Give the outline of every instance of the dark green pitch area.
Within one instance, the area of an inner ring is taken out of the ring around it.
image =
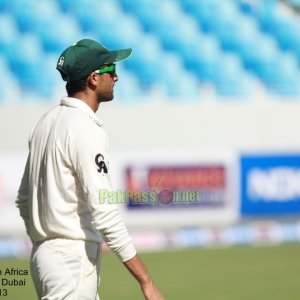
[[[167,252],[140,254],[147,265],[157,284],[163,292],[167,300],[249,300],[300,300],[300,244],[266,247],[236,247],[225,249],[197,249]],[[105,253],[102,260],[101,300],[134,300],[143,299],[139,287],[115,256],[110,253]],[[26,277],[26,286],[7,286],[8,296],[0,296],[0,300],[30,300],[37,299],[35,294],[30,276]],[[10,259],[8,260],[0,260],[1,279],[6,276],[2,273],[8,268],[28,269],[28,260],[20,260]],[[21,275],[7,276],[6,277],[20,279],[25,277]],[[6,287],[0,286],[2,290]]]

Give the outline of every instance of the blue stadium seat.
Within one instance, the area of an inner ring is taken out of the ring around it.
[[[178,55],[174,54],[166,54],[161,58],[162,64],[161,69],[157,71],[159,77],[159,81],[157,84],[163,92],[167,98],[178,98],[184,101],[199,99],[200,93],[200,86],[199,81],[196,76],[189,72],[187,72],[182,61]]]
[[[300,35],[300,22],[295,14],[282,8],[284,4],[274,0],[251,1],[243,0],[162,0],[158,1],[148,0],[57,0],[20,0],[14,1],[0,0],[0,55],[6,59],[6,63],[0,61],[0,67],[6,72],[8,67],[18,81],[23,91],[35,91],[41,97],[52,97],[56,86],[61,86],[61,81],[55,69],[56,59],[62,50],[82,38],[93,38],[99,40],[110,49],[133,47],[133,57],[123,63],[119,72],[125,76],[116,86],[120,98],[126,99],[143,97],[144,92],[156,87],[162,90],[168,98],[198,98],[201,93],[200,83],[214,84],[218,94],[230,97],[243,97],[251,93],[258,80],[272,93],[288,96],[299,95]],[[40,60],[45,60],[44,69],[52,68],[47,77],[41,76]],[[285,2],[297,5],[297,0],[289,0]]]
[[[254,14],[255,6],[258,3],[256,2],[245,0],[234,0],[237,4],[241,12],[248,15],[252,15]]]
[[[15,23],[13,18],[8,14],[1,14],[0,17],[0,54],[4,55],[8,59],[14,51],[15,45],[17,45],[17,42],[20,38],[20,34]]]
[[[268,33],[275,37],[279,44],[281,48],[285,51],[295,51],[300,59],[300,40],[299,36],[300,22],[298,16],[281,8],[281,4],[276,1],[264,1],[259,5],[255,15],[259,21],[263,31]]]
[[[118,82],[115,85],[115,97],[116,101],[121,102],[131,103],[140,102],[144,101],[145,99],[146,98],[137,78],[136,77],[133,73],[128,71],[124,68],[122,63],[120,63],[117,67],[117,74],[119,78]]]
[[[211,30],[211,27],[212,23],[216,18],[215,13],[217,12],[218,8],[218,4],[222,2],[218,1],[214,1],[216,0],[210,1],[205,1],[201,0],[199,3],[199,6],[195,6],[194,10],[191,12],[197,19],[202,28],[202,30],[206,32]]]
[[[269,70],[272,70],[270,73],[271,77],[273,72],[280,72],[280,70],[277,70],[278,62],[281,58],[281,53],[275,41],[271,39],[264,38],[261,42],[257,48],[256,54],[253,58],[252,64],[253,68],[253,71],[264,81],[266,81],[266,75],[263,75],[269,73]]]
[[[199,1],[191,0],[182,0],[181,3],[186,12],[190,14],[194,14],[199,11],[199,13],[202,13],[205,17],[209,16],[211,17],[213,15],[213,11],[216,10],[217,4],[220,1],[214,0],[197,0]]]
[[[244,43],[249,45],[249,42],[256,43],[259,38],[261,37],[261,33],[258,26],[256,22],[253,18],[246,16],[239,15],[235,18],[230,19],[223,23],[220,20],[214,27],[214,32],[217,36],[220,41],[222,48],[226,51],[237,51]]]
[[[142,25],[145,32],[154,32],[159,34],[162,27],[166,28],[170,32],[171,28],[179,28],[184,17],[187,17],[182,10],[180,3],[178,1],[168,0],[159,1],[145,0],[141,0],[137,1],[133,1],[134,5],[134,9],[131,10],[131,13],[138,18]],[[164,36],[167,37],[167,35]]]
[[[216,23],[217,22],[231,19],[236,17],[239,12],[238,7],[236,3],[232,1],[206,0],[201,0],[197,1],[191,0],[186,0],[181,2],[183,6],[187,12],[195,17],[201,25],[202,30],[206,32],[207,31],[212,31]]]
[[[221,59],[222,51],[217,40],[211,35],[206,35],[194,41],[194,44],[189,53],[185,53],[184,58],[185,64],[188,70],[193,71],[197,76],[200,80],[207,81],[211,82],[216,75],[219,70],[219,64]]]
[[[111,24],[116,23],[120,24],[118,20],[123,14],[121,7],[116,1],[112,0],[103,0],[99,1],[89,0],[78,0],[73,5],[70,12],[80,24],[81,28],[84,32],[90,32],[92,33],[96,30],[104,30],[108,28]]]
[[[202,33],[199,29],[195,19],[185,16],[180,19],[180,23],[179,21],[174,19],[173,21],[159,28],[157,28],[156,33],[158,34],[162,44],[165,50],[170,51],[175,51],[180,56],[183,48],[189,47],[194,43],[193,41],[197,39],[199,35],[202,35]]]
[[[291,16],[288,18],[284,18],[278,22],[275,23],[274,26],[273,34],[278,42],[281,48],[285,51],[295,51],[299,56],[299,60],[300,58],[300,34],[299,36],[300,28],[300,22],[298,18],[299,17]]]
[[[159,82],[160,70],[163,70],[163,61],[162,59],[164,52],[156,36],[145,35],[139,42],[139,45],[136,46],[134,54],[134,59],[129,59],[124,62],[125,67],[136,75],[143,89],[147,90],[152,87],[155,83]]]
[[[82,35],[78,25],[75,19],[70,16],[57,15],[54,19],[50,16],[48,18],[45,14],[43,19],[39,20],[36,27],[33,31],[39,39],[44,51],[47,53],[55,53],[58,55],[67,47],[71,45],[75,42],[81,39]],[[48,29],[51,28],[51,30]]]
[[[274,32],[274,25],[276,22],[280,22],[285,16],[284,12],[281,8],[279,1],[267,0],[263,0],[265,1],[259,1],[255,6],[254,15],[260,24],[262,31],[267,32],[273,34]]]
[[[267,66],[261,70],[260,78],[262,79],[268,89],[274,94],[278,94],[284,96],[294,96],[299,95],[300,89],[300,73],[299,69],[297,65],[297,60],[295,56],[291,54],[286,55],[281,55],[277,61],[272,64]]]
[[[43,68],[45,69],[43,70],[39,70],[40,74],[35,86],[34,90],[37,91],[38,95],[45,100],[50,99],[55,95],[55,91],[59,88],[64,89],[65,82],[62,81],[60,73],[56,70],[57,59],[58,59],[57,55],[47,54],[43,57],[44,64]],[[59,97],[61,97],[61,94],[59,94]]]
[[[18,1],[10,1],[9,6],[8,8],[11,14],[15,19],[19,29],[22,32],[27,32],[31,30],[35,25],[33,21],[34,20],[36,15],[35,11],[36,5],[36,1],[30,0],[22,0]]]
[[[138,1],[133,1],[135,2],[135,6],[133,10],[132,9],[132,14],[136,16],[139,20],[143,26],[143,30],[147,33],[153,29],[153,25],[156,21],[159,15],[160,1],[145,0],[142,0]]]
[[[4,13],[8,12],[9,4],[10,1],[6,0],[0,0],[0,14],[3,13]]]
[[[144,1],[142,0],[119,0],[120,4],[121,4],[123,9],[125,13],[134,13],[136,7],[142,2]]]
[[[80,2],[76,1],[70,8],[70,11],[68,11],[68,14],[74,17],[78,22],[81,29],[84,33],[93,31],[93,27],[94,28],[99,25],[98,24],[98,20],[100,19],[100,13],[97,11],[96,6],[96,2],[94,1],[87,1],[86,5],[80,5]]]
[[[75,3],[76,5],[77,0],[73,1],[67,0],[57,0],[58,3],[60,7],[61,12],[65,14],[69,13],[72,8],[74,5]]]
[[[223,54],[220,60],[219,65],[218,71],[213,79],[213,83],[215,84],[217,92],[220,96],[233,97],[241,97],[245,98],[252,95],[255,86],[257,81],[252,75],[247,73],[244,69],[241,61],[239,57],[235,55],[231,54]]]
[[[136,18],[129,15],[123,15],[118,18],[118,22],[113,22],[108,26],[99,26],[94,32],[97,39],[103,43],[106,47],[110,49],[127,48],[134,48],[139,45],[140,41],[143,37],[144,33],[141,27]],[[118,25],[122,23],[122,26]]]
[[[237,48],[238,53],[243,61],[244,67],[248,70],[253,72],[259,76],[260,68],[264,68],[267,65],[274,64],[279,57],[280,51],[276,42],[273,38],[269,36],[259,35],[256,40],[246,39],[240,44],[238,50]]]
[[[43,1],[21,0],[19,1],[11,1],[10,9],[12,14],[16,20],[19,30],[24,33],[31,32],[37,27],[41,20],[45,18],[52,18],[53,22],[60,14],[59,5],[54,1],[45,0]]]
[[[43,67],[44,59],[42,50],[40,46],[39,41],[35,36],[31,35],[27,35],[21,37],[14,45],[13,52],[9,58],[9,62],[10,68],[18,80],[22,89],[27,90],[34,89],[38,84],[39,78],[44,72]],[[22,48],[22,51],[18,50]]]
[[[176,1],[170,1],[165,0],[165,1],[156,2],[152,3],[154,9],[150,10],[143,6],[139,9],[137,13],[145,27],[147,27],[147,30],[152,33],[157,35],[160,39],[164,49],[169,50],[176,50],[177,45],[185,42],[186,35],[193,36],[195,39],[199,33],[199,27],[195,19],[189,16],[185,15]],[[141,15],[141,11],[145,11],[146,17]]]
[[[244,72],[237,78],[236,76],[224,78],[215,84],[217,94],[223,99],[238,99],[239,101],[244,100],[251,98],[251,96],[255,95],[256,88],[261,85],[256,77],[250,74]]]
[[[18,95],[18,84],[16,79],[9,68],[7,61],[5,56],[0,55],[0,71],[1,69],[0,84],[1,88],[0,89],[0,103],[13,101],[15,96]]]
[[[239,27],[238,28],[239,23],[238,23],[241,18],[242,15],[234,1],[221,1],[223,2],[219,2],[217,7],[212,16],[212,18],[208,19],[210,32],[211,31],[215,31],[221,27],[224,26],[229,23],[236,25],[235,29],[236,31]]]

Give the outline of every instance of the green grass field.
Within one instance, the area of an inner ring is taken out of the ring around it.
[[[146,253],[141,255],[158,285],[168,300],[263,300],[300,300],[300,245],[283,245],[270,247],[237,247],[225,249],[198,249],[158,253]],[[134,300],[143,299],[139,287],[135,281],[112,253],[105,253],[102,260],[101,300]],[[7,296],[0,295],[0,299],[15,300],[27,300],[36,299],[30,276],[27,277],[25,287],[9,287]],[[28,260],[19,260],[9,259],[0,261],[2,273],[6,267],[28,268]]]

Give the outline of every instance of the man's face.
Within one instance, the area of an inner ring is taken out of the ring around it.
[[[114,96],[114,90],[113,90],[115,82],[118,81],[118,77],[115,71],[115,65],[110,64],[112,65],[108,65],[102,66],[104,67],[99,70],[98,76],[99,74],[99,81],[96,89],[98,102],[107,102],[112,100]]]

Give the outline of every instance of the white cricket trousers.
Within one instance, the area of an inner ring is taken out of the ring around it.
[[[32,277],[38,296],[38,300],[100,300],[97,291],[100,281],[100,270],[101,248],[98,243],[78,240],[58,239],[52,239],[34,244],[32,251],[30,263]]]

